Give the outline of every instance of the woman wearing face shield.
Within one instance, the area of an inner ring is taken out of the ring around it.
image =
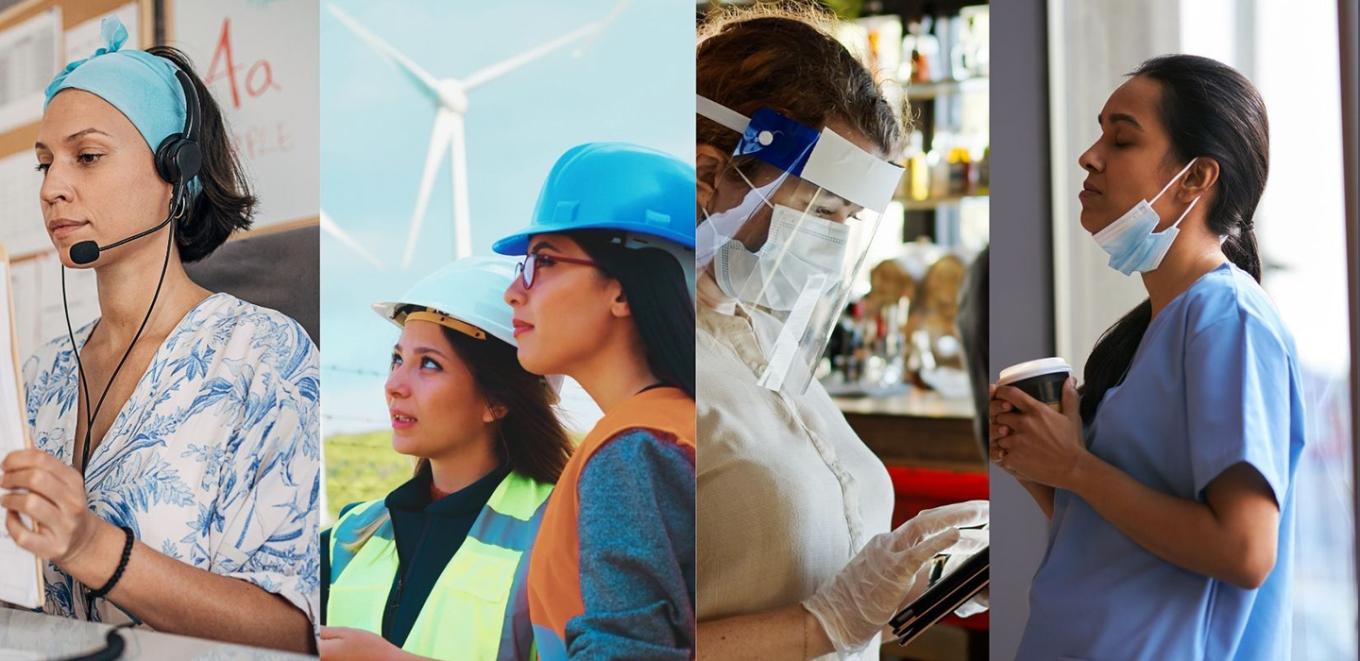
[[[700,652],[704,658],[811,658],[833,653],[848,656],[871,650],[894,612],[926,589],[930,559],[942,551],[964,556],[985,545],[985,532],[958,530],[987,522],[987,502],[962,503],[926,511],[897,529],[889,530],[894,497],[885,466],[859,439],[812,373],[834,319],[844,305],[881,211],[902,172],[886,160],[897,154],[902,129],[869,72],[813,17],[760,8],[713,19],[702,29],[697,53],[698,121],[698,266],[696,334],[699,439],[698,487]]]
[[[694,186],[693,168],[679,159],[647,148],[621,143],[589,143],[569,149],[553,166],[538,198],[531,226],[494,243],[495,252],[522,257],[520,274],[504,293],[512,312],[520,365],[535,374],[564,374],[577,381],[605,414],[577,445],[549,501],[536,542],[528,575],[529,607],[537,651],[542,659],[689,659],[694,657],[694,392],[694,318],[690,285],[693,275],[694,219],[690,199]]]
[[[385,392],[391,416],[393,450],[418,459],[414,476],[382,499],[346,506],[335,525],[323,534],[323,609],[327,626],[321,629],[320,655],[324,659],[421,658],[456,659],[530,659],[533,640],[525,580],[534,539],[550,492],[571,452],[570,442],[553,409],[558,397],[554,386],[518,365],[509,306],[501,298],[514,273],[513,260],[501,257],[469,257],[451,264],[422,280],[398,301],[374,306],[378,313],[403,329],[393,349]]]
[[[1087,360],[1082,388],[1067,383],[1060,414],[1011,387],[995,387],[990,405],[992,460],[1017,477],[1051,519],[1048,552],[1031,585],[1030,616],[1018,658],[1278,659],[1290,656],[1290,590],[1293,549],[1293,478],[1304,443],[1302,388],[1292,336],[1259,283],[1262,268],[1251,221],[1267,179],[1269,143],[1265,105],[1251,83],[1235,70],[1207,58],[1174,54],[1146,61],[1110,96],[1098,117],[1102,135],[1078,160],[1088,174],[1081,195],[1081,224],[1110,256],[1110,266],[1127,275],[1139,273],[1149,297],[1105,332]]]
[[[124,49],[127,32],[116,19],[104,19],[104,47],[87,59],[70,63],[51,83],[35,149],[44,221],[64,266],[95,269],[101,318],[47,343],[23,366],[29,430],[37,449],[11,452],[2,463],[6,530],[18,545],[45,560],[46,613],[116,624],[131,623],[179,634],[302,651],[312,648],[316,597],[318,452],[316,348],[295,320],[224,294],[213,294],[189,280],[182,264],[206,257],[234,231],[248,227],[254,203],[215,103],[182,54],[170,48]]]

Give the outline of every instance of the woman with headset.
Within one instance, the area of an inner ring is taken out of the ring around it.
[[[88,59],[72,62],[50,83],[36,146],[42,213],[64,268],[93,268],[98,285],[100,319],[46,343],[23,367],[29,430],[37,449],[11,452],[0,464],[6,530],[18,545],[45,560],[46,610],[52,614],[117,624],[130,623],[179,634],[302,651],[313,648],[317,590],[318,388],[316,348],[295,320],[192,283],[182,265],[206,257],[235,230],[248,228],[254,204],[217,106],[182,54],[170,48],[126,49],[127,32],[115,18],[102,24],[103,47]]]
[[[378,313],[401,328],[385,389],[391,418],[393,450],[418,458],[414,477],[380,500],[346,506],[333,528],[323,533],[323,608],[326,626],[321,629],[320,653],[323,659],[370,659],[405,654],[444,659],[529,659],[532,642],[525,581],[532,545],[550,492],[571,452],[570,442],[552,407],[558,399],[554,385],[518,365],[510,311],[501,296],[514,275],[514,263],[506,258],[472,257],[456,261],[421,281],[398,301],[374,306]]]
[[[530,227],[495,242],[494,251],[522,257],[519,276],[504,293],[512,309],[520,364],[536,374],[567,374],[579,383],[605,414],[578,445],[548,503],[528,573],[529,609],[540,658],[690,659],[694,657],[694,324],[691,291],[693,260],[693,169],[682,161],[647,148],[618,143],[591,143],[569,149],[554,165],[538,199]]]

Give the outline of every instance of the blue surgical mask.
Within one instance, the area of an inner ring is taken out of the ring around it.
[[[1179,233],[1178,225],[1201,198],[1196,197],[1171,227],[1161,232],[1154,232],[1161,219],[1152,205],[1178,180],[1187,172],[1196,159],[1192,159],[1182,170],[1169,181],[1159,193],[1150,200],[1144,199],[1115,221],[1095,234],[1093,238],[1102,249],[1110,255],[1109,266],[1126,275],[1154,270],[1159,266]]]

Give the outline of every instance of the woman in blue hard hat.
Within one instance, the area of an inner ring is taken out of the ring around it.
[[[419,282],[397,302],[374,305],[378,313],[401,328],[386,385],[394,451],[418,458],[414,476],[382,499],[346,506],[334,527],[323,534],[323,619],[319,652],[323,659],[366,659],[390,656],[398,652],[443,659],[528,659],[532,641],[525,582],[530,551],[547,498],[570,453],[570,443],[551,406],[557,401],[554,386],[518,365],[509,309],[501,298],[514,273],[514,261],[503,258],[471,257],[454,262]]]
[[[694,656],[694,326],[691,290],[693,259],[693,168],[678,159],[646,148],[620,143],[591,143],[568,150],[553,167],[538,200],[531,226],[494,244],[498,253],[523,256],[520,275],[504,293],[513,310],[520,364],[533,373],[571,375],[605,413],[574,452],[548,504],[529,572],[529,604],[538,652],[545,659],[583,658],[686,659]]]
[[[30,603],[50,614],[261,646],[307,651],[313,647],[317,588],[317,489],[319,482],[318,369],[316,346],[295,320],[224,293],[211,293],[189,279],[183,264],[207,257],[235,231],[249,228],[255,203],[217,105],[181,53],[163,46],[144,51],[124,47],[128,32],[117,19],[105,18],[101,27],[102,46],[90,58],[69,63],[51,82],[35,148],[42,218],[64,268],[91,268],[98,284],[99,319],[45,343],[24,366],[28,430],[36,448],[9,453],[0,465],[6,531],[16,544],[41,558],[46,589]]]

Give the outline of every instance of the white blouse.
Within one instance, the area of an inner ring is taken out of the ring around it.
[[[700,278],[696,331],[697,411],[697,617],[701,621],[767,610],[800,602],[840,571],[873,535],[890,530],[894,496],[886,468],[856,435],[822,386],[814,380],[804,395],[793,396],[769,390],[755,384],[760,352],[750,323],[774,323],[770,318],[752,318],[734,311],[708,275]],[[876,644],[867,653],[877,655]]]
[[[131,527],[137,540],[177,560],[217,574],[242,579],[287,599],[315,621],[318,594],[319,388],[317,349],[300,325],[291,318],[225,294],[213,294],[190,311],[164,341],[130,397],[90,457],[86,478],[89,509],[114,525]],[[70,464],[77,418],[77,371],[70,340],[64,335],[43,346],[24,366],[28,421],[35,446]],[[135,620],[104,598],[87,605],[84,588],[50,562],[46,568],[46,613],[118,624]],[[75,334],[82,347],[94,326],[93,322]]]

